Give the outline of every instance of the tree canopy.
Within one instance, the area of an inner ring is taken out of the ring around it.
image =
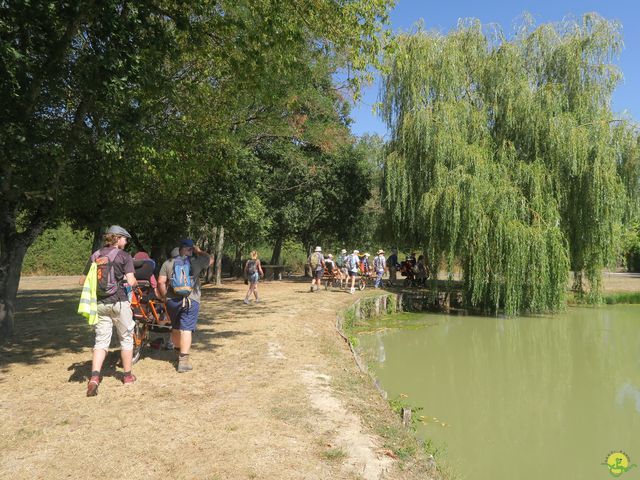
[[[620,172],[633,142],[629,124],[613,116],[610,105],[612,92],[622,76],[612,62],[623,44],[619,24],[589,13],[579,19],[535,26],[526,18],[511,40],[498,28],[483,27],[478,20],[461,21],[456,29],[445,35],[420,29],[398,36],[397,49],[385,59],[389,72],[384,81],[381,112],[392,133],[386,154],[384,202],[395,227],[409,244],[423,246],[434,269],[444,257],[452,273],[457,262],[463,268],[465,301],[471,306],[491,311],[503,310],[509,314],[561,309],[569,271],[574,271],[577,289],[581,290],[583,274],[589,282],[591,298],[598,296],[602,268],[614,258],[627,192]]]
[[[75,225],[93,229],[109,223],[133,224],[151,242],[161,242],[178,235],[185,226],[179,219],[197,211],[195,186],[202,186],[207,179],[250,155],[254,145],[267,136],[300,141],[300,112],[298,100],[316,89],[340,68],[346,72],[342,93],[355,96],[371,65],[378,65],[378,54],[386,36],[383,30],[391,4],[382,0],[340,0],[329,2],[298,0],[283,2],[270,0],[174,1],[143,0],[138,2],[107,0],[98,2],[76,1],[62,2],[38,1],[8,1],[0,3],[0,63],[5,73],[0,80],[0,145],[4,156],[0,166],[0,334],[12,333],[14,303],[24,252],[45,227],[66,218]],[[334,141],[336,129],[317,128],[317,143]]]

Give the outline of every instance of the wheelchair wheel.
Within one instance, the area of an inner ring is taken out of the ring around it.
[[[139,360],[141,356],[142,350],[146,343],[148,338],[148,327],[146,322],[142,321],[135,321],[135,324],[133,334],[133,345],[132,360],[132,364],[134,364]]]
[[[359,277],[358,284],[358,289],[361,291],[365,289],[367,284],[366,278],[362,277]]]

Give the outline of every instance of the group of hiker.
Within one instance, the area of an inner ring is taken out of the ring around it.
[[[150,295],[163,305],[164,311],[163,323],[171,323],[171,336],[168,345],[176,354],[178,374],[193,370],[189,357],[193,335],[198,319],[201,296],[200,274],[213,264],[213,257],[199,248],[190,238],[182,239],[159,270],[157,280],[154,275],[156,265],[146,252],[140,251],[133,257],[124,249],[132,236],[120,225],[112,225],[103,236],[103,246],[91,254],[84,269],[80,282],[83,287],[78,312],[85,316],[95,330],[95,338],[92,356],[91,373],[86,392],[86,396],[96,396],[102,378],[100,373],[111,342],[114,326],[120,345],[120,352],[124,373],[121,380],[125,386],[136,382],[136,377],[132,372],[135,326],[132,307],[133,292],[139,287],[139,282],[147,286]],[[354,294],[356,277],[360,275],[375,275],[375,288],[380,288],[383,275],[388,271],[395,279],[397,256],[396,251],[386,260],[384,250],[379,249],[372,261],[369,253],[362,254],[356,249],[349,255],[344,248],[335,259],[331,253],[325,257],[319,245],[307,259],[312,275],[311,291],[318,291],[325,271],[341,280],[347,288],[350,279],[350,293]],[[244,278],[248,288],[244,300],[244,304],[249,304],[252,295],[259,304],[258,281],[264,274],[258,254],[254,249],[244,266]]]
[[[384,257],[385,252],[381,248],[377,252],[372,262],[368,251],[361,255],[358,249],[347,255],[347,249],[342,249],[335,259],[330,253],[325,257],[320,246],[316,246],[315,251],[308,256],[308,266],[310,267],[312,278],[310,292],[319,291],[322,278],[325,274],[336,276],[347,286],[350,280],[350,286],[349,290],[351,294],[355,293],[355,284],[356,278],[360,275],[375,276],[374,288],[380,288],[383,275],[389,270],[389,261]],[[395,275],[395,263],[393,263],[393,271]],[[397,256],[394,251],[393,255]]]
[[[80,281],[83,288],[78,312],[87,317],[89,324],[95,326],[95,340],[92,357],[91,375],[87,387],[87,396],[96,396],[101,380],[101,369],[110,345],[113,328],[115,327],[120,346],[123,371],[122,384],[129,385],[135,383],[136,378],[132,371],[134,321],[131,306],[130,291],[138,286],[133,257],[124,250],[131,236],[122,226],[112,225],[103,237],[103,246],[90,256]],[[178,251],[162,264],[154,291],[158,298],[166,307],[166,312],[171,323],[171,338],[177,357],[177,372],[182,373],[192,370],[189,356],[192,340],[192,333],[196,330],[201,294],[200,273],[213,264],[213,257],[199,248],[190,238],[179,241]]]

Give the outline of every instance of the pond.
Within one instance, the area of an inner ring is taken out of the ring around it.
[[[443,450],[445,459],[461,477],[477,480],[516,479],[602,479],[610,477],[609,469],[604,463],[611,452],[623,452],[635,463],[640,464],[640,306],[609,306],[600,308],[570,308],[566,314],[544,317],[499,318],[426,314],[401,314],[372,323],[370,332],[359,334],[360,349],[374,375],[390,399],[398,398],[412,406],[422,408],[413,415],[418,419],[417,433]],[[640,478],[639,466],[622,477]]]

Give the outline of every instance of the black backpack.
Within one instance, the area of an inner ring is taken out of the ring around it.
[[[247,261],[247,275],[250,276],[256,273],[257,271],[257,261],[252,259],[251,259]]]

